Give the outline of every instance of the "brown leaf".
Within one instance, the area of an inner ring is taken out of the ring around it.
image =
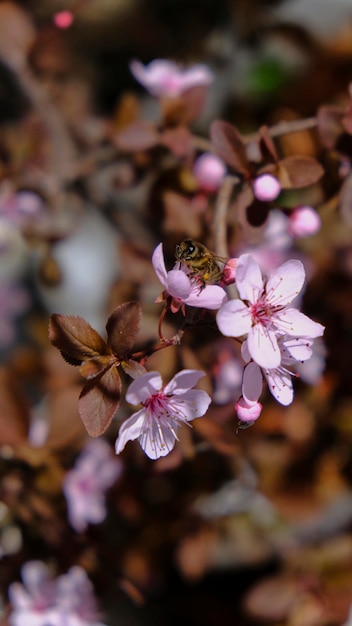
[[[161,102],[163,121],[166,126],[173,126],[182,125],[187,126],[197,119],[203,110],[208,89],[206,86],[202,86],[198,86],[192,87],[185,91],[178,98],[162,98]]]
[[[210,127],[210,137],[215,151],[223,160],[226,163],[236,171],[247,177],[249,174],[250,166],[246,152],[245,145],[239,132],[234,126],[227,122],[220,120],[215,120]]]
[[[60,350],[64,359],[72,365],[78,365],[85,360],[102,355],[108,355],[112,353],[106,343],[95,330],[91,327],[89,323],[81,317],[56,314],[52,314],[49,323],[49,339],[54,346]]]
[[[86,361],[80,366],[79,371],[82,376],[88,379],[90,379],[102,373],[109,367],[110,367],[114,364],[118,364],[116,357],[112,355],[103,355]]]
[[[107,322],[106,327],[108,338],[108,343],[115,355],[119,357],[119,360],[123,360],[128,357],[135,342],[138,334],[142,315],[141,307],[138,302],[127,302],[118,306],[110,316]]]
[[[141,151],[149,149],[159,144],[159,134],[154,124],[150,122],[141,120],[142,121],[137,121],[129,125],[117,133],[114,137],[114,142],[118,149],[125,151]]]
[[[283,189],[291,189],[309,186],[317,182],[324,175],[324,170],[320,163],[313,158],[300,156],[290,156],[279,161],[277,172],[277,177]]]
[[[120,404],[121,390],[121,381],[117,369],[113,366],[101,375],[96,377],[88,382],[83,388],[79,398],[78,407],[79,413],[89,435],[93,437],[97,437],[104,433],[110,424]]]

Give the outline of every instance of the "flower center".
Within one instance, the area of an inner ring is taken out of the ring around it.
[[[167,410],[167,398],[161,391],[149,397],[146,401],[144,405],[153,416],[154,417],[160,418],[166,415],[168,411]]]

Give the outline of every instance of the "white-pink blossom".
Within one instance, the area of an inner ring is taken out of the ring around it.
[[[176,263],[174,269],[167,271],[165,265],[162,242],[155,249],[152,256],[152,262],[156,275],[164,288],[166,297],[170,296],[171,302],[171,311],[177,311],[184,304],[189,306],[205,308],[215,310],[219,309],[223,303],[227,300],[227,295],[223,288],[217,285],[205,285],[204,288],[196,278],[188,275],[186,269],[182,266],[178,269],[179,263]]]
[[[174,98],[179,96],[185,91],[193,87],[202,85],[207,86],[213,81],[214,77],[210,69],[205,64],[197,64],[187,68],[181,68],[174,62],[167,60],[157,59],[144,66],[139,60],[134,60],[130,62],[130,69],[135,79],[147,89],[153,96]]]
[[[114,483],[122,472],[122,463],[113,456],[109,444],[102,439],[92,439],[85,447],[79,456],[73,468],[67,472],[63,484],[63,489],[67,503],[69,520],[73,528],[78,532],[83,532],[89,524],[97,524],[102,522],[106,516],[105,493]]]
[[[246,254],[239,257],[236,269],[236,286],[241,299],[235,299],[224,303],[217,314],[217,325],[224,336],[241,337],[248,338],[248,350],[251,357],[259,366],[270,369],[279,367],[281,360],[281,353],[278,343],[278,338],[283,335],[299,337],[315,338],[323,335],[324,327],[320,324],[315,322],[295,308],[287,308],[300,292],[303,286],[305,278],[305,273],[303,265],[299,260],[290,260],[279,267],[273,272],[268,280],[264,280],[259,266],[251,255]]]
[[[245,424],[250,425],[259,418],[262,410],[262,404],[259,402],[249,403],[242,397],[235,403],[235,409],[240,422]]]
[[[143,450],[149,458],[154,459],[164,456],[171,452],[178,438],[177,433],[180,424],[188,424],[192,420],[205,414],[211,401],[210,396],[204,391],[193,388],[205,372],[185,369],[177,373],[164,388],[162,379],[159,373],[155,371],[143,375],[132,382],[126,394],[126,399],[130,404],[137,405],[141,404],[142,408],[125,421],[120,428],[118,437],[116,441],[116,453],[119,454],[124,448],[128,441],[137,439]]]

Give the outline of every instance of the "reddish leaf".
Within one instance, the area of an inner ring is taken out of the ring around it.
[[[118,306],[108,319],[106,326],[108,337],[108,343],[115,355],[119,356],[119,360],[125,359],[129,354],[135,342],[139,329],[142,313],[140,304],[137,302],[127,302]]]
[[[86,361],[82,364],[79,371],[82,376],[88,379],[90,379],[98,375],[103,373],[107,368],[112,366],[113,364],[117,365],[119,364],[115,356],[111,355],[104,355]]]
[[[138,362],[132,359],[129,360],[124,362],[121,365],[126,374],[127,374],[133,379],[137,378],[142,375],[147,373],[147,371],[143,365],[142,365]]]
[[[245,145],[239,132],[234,126],[227,122],[219,120],[215,120],[210,127],[210,136],[215,152],[222,158],[224,162],[231,166],[235,170],[245,176],[248,176],[250,172],[250,166],[246,152]]]
[[[154,124],[146,121],[138,121],[129,125],[115,135],[114,142],[118,149],[126,151],[141,151],[149,149],[159,144],[159,134]]]
[[[278,155],[273,141],[269,133],[268,127],[263,126],[259,129],[260,141],[260,149],[264,163],[269,163],[278,161]]]
[[[93,437],[97,437],[104,433],[110,424],[120,404],[121,390],[121,381],[117,369],[113,366],[101,375],[89,381],[83,388],[80,395],[78,405],[79,413],[89,435]]]
[[[78,316],[69,316],[57,314],[52,314],[49,323],[49,339],[53,345],[61,351],[63,358],[73,365],[78,365],[83,361],[97,356],[111,354],[110,350],[106,343],[87,321]]]
[[[313,157],[291,156],[284,159],[280,160],[278,164],[277,177],[283,189],[302,188],[316,183],[324,174],[324,169]]]

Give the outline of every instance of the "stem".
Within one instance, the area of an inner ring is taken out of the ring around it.
[[[214,249],[217,256],[225,258],[228,258],[227,234],[227,214],[233,188],[238,181],[237,177],[227,175],[224,179],[220,187],[215,205],[214,218]]]

